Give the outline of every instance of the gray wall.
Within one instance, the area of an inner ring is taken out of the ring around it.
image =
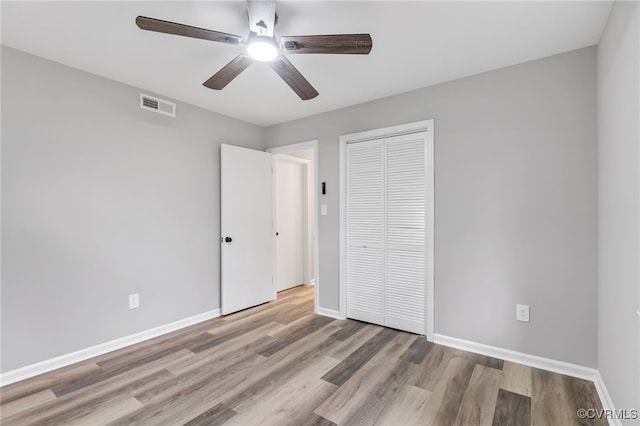
[[[640,151],[640,106],[639,7],[638,2],[625,2],[616,1],[614,5],[598,49],[598,97],[599,249],[598,367],[617,409],[640,409],[640,318],[636,313],[640,308]]]
[[[266,139],[268,147],[319,139],[319,182],[327,181],[327,195],[320,195],[320,204],[328,204],[329,215],[320,217],[320,307],[339,310],[339,151],[339,135],[426,119],[435,118],[435,332],[455,337],[591,367],[596,367],[597,252],[596,49],[591,47],[299,120],[267,128]],[[531,305],[531,322],[527,324],[515,321],[515,304]]]
[[[138,109],[138,89],[3,47],[2,52],[2,371],[6,371],[191,316],[219,308],[219,143],[226,143],[263,149],[262,128],[178,102],[176,119]],[[128,311],[127,294],[139,292],[141,308]]]

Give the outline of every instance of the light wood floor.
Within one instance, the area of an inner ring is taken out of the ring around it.
[[[281,292],[277,301],[197,325],[5,387],[0,390],[2,425],[96,425],[100,424],[181,425],[330,425],[334,424],[385,425],[550,425],[607,424],[603,421],[587,421],[576,418],[577,409],[602,408],[594,387],[591,382],[425,342],[424,337],[351,320],[339,321],[313,314],[313,289],[301,287]]]

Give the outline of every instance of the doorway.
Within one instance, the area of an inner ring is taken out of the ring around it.
[[[277,292],[301,285],[314,286],[314,312],[318,312],[318,294],[320,282],[318,275],[318,250],[317,231],[318,227],[316,210],[317,202],[317,141],[312,141],[270,149],[267,151],[273,154],[274,186],[273,194],[274,198],[274,230],[276,234],[274,241],[274,287]]]
[[[307,264],[309,247],[306,243],[308,239],[306,222],[308,213],[307,180],[307,166],[309,161],[291,153],[274,155],[274,217],[276,236],[275,254],[276,252],[275,279],[276,291],[282,291],[303,284],[310,284]]]

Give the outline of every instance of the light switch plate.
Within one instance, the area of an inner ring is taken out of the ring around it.
[[[326,204],[322,204],[321,206],[321,210],[320,214],[323,215],[327,215],[327,206]]]

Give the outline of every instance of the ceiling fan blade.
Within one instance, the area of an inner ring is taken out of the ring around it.
[[[316,90],[288,60],[285,56],[280,56],[270,63],[270,65],[275,71],[293,90],[302,100],[308,100],[316,97],[318,93]]]
[[[242,72],[252,64],[253,60],[246,53],[242,53],[235,58],[221,69],[203,84],[205,86],[211,89],[217,90],[221,90]]]
[[[249,19],[250,31],[254,32],[259,35],[264,35],[270,37],[272,37],[274,33],[275,22],[276,18],[276,6],[274,0],[248,0],[247,2]]]
[[[369,54],[372,48],[372,37],[368,34],[341,34],[337,35],[320,35],[298,36],[284,36],[280,38],[282,48],[289,53],[350,54]]]
[[[151,31],[207,40],[231,44],[238,44],[242,38],[236,35],[200,28],[182,24],[141,16],[136,17],[136,23],[139,28],[143,30]]]

